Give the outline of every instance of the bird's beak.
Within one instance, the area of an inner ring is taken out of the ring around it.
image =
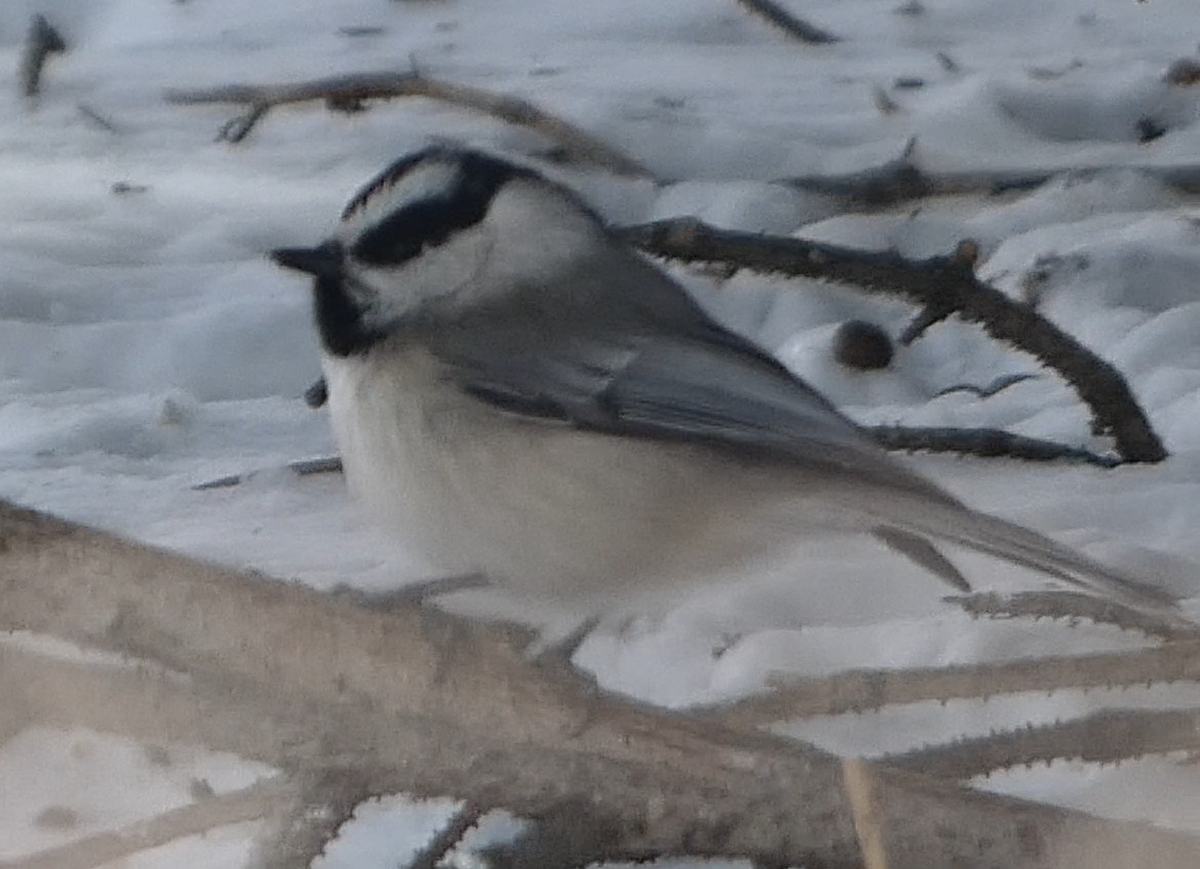
[[[329,241],[313,248],[281,248],[271,251],[269,255],[278,265],[312,275],[319,278],[335,278],[341,275],[344,258],[342,246],[337,241]]]

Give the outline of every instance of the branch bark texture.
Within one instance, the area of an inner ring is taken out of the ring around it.
[[[415,606],[383,614],[367,611],[300,586],[197,562],[9,505],[0,505],[0,628],[47,633],[149,659],[184,675],[178,679],[129,671],[147,690],[127,690],[119,703],[86,693],[73,701],[111,717],[114,728],[142,729],[271,763],[295,775],[339,768],[357,770],[370,791],[456,796],[483,811],[502,807],[535,821],[571,811],[592,834],[579,856],[612,859],[678,854],[748,858],[770,866],[802,865],[824,869],[857,869],[861,862],[853,812],[844,792],[842,760],[809,746],[603,695],[571,673],[529,663],[513,629],[465,621]],[[1191,869],[1200,864],[1200,839],[972,791],[922,775],[872,765],[881,828],[892,869],[1013,869],[1117,869],[1152,859],[1158,869]],[[37,706],[42,691],[32,690],[26,701]]]
[[[1092,412],[1095,432],[1113,436],[1117,452],[1128,462],[1159,462],[1168,454],[1119,371],[1028,306],[1016,302],[976,278],[971,255],[911,261],[890,252],[868,252],[786,237],[767,237],[757,234],[717,229],[690,218],[666,220],[621,230],[623,238],[653,255],[684,261],[723,262],[754,270],[845,283],[876,294],[905,298],[931,312],[935,321],[957,313],[964,321],[978,323],[988,335],[1030,354],[1056,371],[1073,387]]]

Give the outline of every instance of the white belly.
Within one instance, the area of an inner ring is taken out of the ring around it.
[[[425,350],[384,346],[365,359],[325,359],[333,426],[353,492],[434,568],[450,573],[481,572],[493,583],[580,614],[667,606],[680,600],[686,586],[742,569],[780,544],[795,542],[799,506],[792,500],[786,520],[780,507],[784,488],[768,479],[767,488],[779,490],[779,498],[764,497],[764,474],[730,459],[684,445],[581,432],[563,424],[518,418],[464,395],[438,379],[438,363]]]

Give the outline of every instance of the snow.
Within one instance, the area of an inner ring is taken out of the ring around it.
[[[326,421],[299,397],[319,373],[305,285],[268,264],[266,250],[323,239],[350,193],[391,160],[433,139],[453,139],[534,158],[548,146],[537,134],[424,100],[397,101],[345,116],[313,104],[273,110],[239,146],[213,141],[234,107],[167,105],[165,88],[284,82],[354,71],[406,69],[526,98],[616,145],[653,170],[662,183],[549,166],[617,224],[687,214],[724,226],[924,256],[948,252],[967,236],[981,245],[980,276],[1013,296],[1036,301],[1045,314],[1123,370],[1173,456],[1161,465],[1101,469],[927,456],[905,459],[971,504],[1044,531],[1109,562],[1154,574],[1186,596],[1200,595],[1200,213],[1192,199],[1129,167],[1193,165],[1200,145],[1200,88],[1165,84],[1161,75],[1174,59],[1195,55],[1200,8],[1193,0],[928,0],[917,15],[898,13],[896,0],[789,0],[790,8],[846,38],[823,49],[793,43],[727,0],[618,0],[589,4],[507,0],[430,2],[238,0],[11,0],[0,7],[0,68],[16,69],[30,14],[41,11],[66,34],[71,51],[50,61],[41,97],[27,105],[11,82],[0,97],[0,496],[200,557],[328,587],[343,582],[378,590],[421,579],[409,555],[362,518],[336,476],[297,478],[284,464],[334,452]],[[816,674],[847,667],[898,667],[1137,647],[1143,640],[1113,629],[973,621],[941,604],[938,584],[873,544],[854,540],[811,547],[788,575],[687,600],[664,617],[594,634],[576,658],[607,687],[674,707],[744,695],[777,671]],[[988,426],[1100,448],[1073,393],[1035,363],[956,321],[937,326],[880,373],[847,372],[828,353],[838,323],[863,316],[898,334],[911,308],[821,284],[740,273],[728,279],[672,268],[730,326],[754,336],[852,416],[866,423]],[[30,728],[0,746],[0,860],[12,858],[187,802],[191,780],[233,789],[262,773],[237,760],[173,746],[168,766],[114,736]],[[806,722],[787,730],[836,750],[870,754],[1113,705],[1196,704],[1193,688],[905,706],[876,714]],[[1197,768],[1159,757],[1110,769],[1072,763],[991,777],[981,786],[1200,832]],[[846,213],[835,200],[788,185],[786,179],[857,171],[896,159],[914,136],[916,161],[929,172],[1072,170],[1024,192],[939,199],[870,213]],[[392,800],[370,810],[321,865],[395,866],[437,827],[447,810]],[[139,855],[139,867],[239,865],[255,829],[234,826]],[[1039,579],[985,558],[961,557],[966,574],[982,587],[1033,588]],[[1038,374],[985,400],[947,387],[1021,373]],[[36,820],[49,805],[69,808],[79,822],[66,831]],[[246,471],[262,471],[237,487],[196,491],[196,483]],[[501,603],[462,593],[446,606],[504,613]],[[871,96],[883,87],[900,109],[881,114]],[[1166,129],[1160,139],[1138,141],[1142,118]],[[80,105],[109,119],[116,133],[87,120]]]

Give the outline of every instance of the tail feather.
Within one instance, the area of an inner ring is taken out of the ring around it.
[[[1198,627],[1179,611],[1175,595],[1143,579],[1103,564],[1063,544],[1015,523],[973,510],[959,503],[948,500],[943,503],[925,501],[901,512],[903,520],[898,522],[893,512],[886,524],[906,534],[962,546],[1040,572],[1086,592],[1103,597],[1161,618],[1177,626]]]

